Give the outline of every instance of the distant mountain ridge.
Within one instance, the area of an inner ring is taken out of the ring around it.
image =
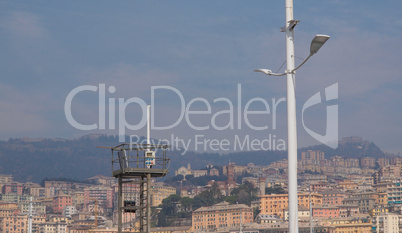
[[[325,152],[325,158],[329,158],[335,156],[340,156],[344,158],[356,158],[369,157],[373,157],[377,159],[382,157],[386,157],[385,153],[377,146],[372,142],[366,141],[359,137],[347,137],[339,141],[339,146],[335,149],[333,149],[324,145],[319,145],[303,148],[298,151],[315,150],[319,150]]]
[[[0,174],[12,174],[15,180],[23,182],[28,181],[39,182],[46,177],[63,177],[81,180],[90,177],[97,175],[102,175],[111,176],[111,171],[110,150],[97,148],[99,146],[115,146],[120,144],[117,136],[110,136],[99,134],[92,134],[75,139],[70,140],[57,138],[52,139],[46,138],[30,138],[10,139],[7,141],[0,141]],[[253,163],[257,165],[268,165],[274,161],[278,161],[287,157],[286,151],[250,151],[236,152],[223,155],[216,153],[204,153],[188,152],[184,155],[176,151],[169,151],[168,156],[171,160],[169,170],[171,176],[180,166],[186,166],[189,162],[193,169],[200,169],[211,163],[215,165],[225,165],[230,161],[240,165],[246,165],[249,163]],[[302,151],[311,150],[322,150],[325,154],[325,158],[329,158],[336,155],[348,158],[353,158],[370,157],[379,158],[385,156],[383,152],[372,142],[362,141],[352,142],[341,142],[338,148],[334,150],[324,145],[313,146],[299,149],[299,157]]]

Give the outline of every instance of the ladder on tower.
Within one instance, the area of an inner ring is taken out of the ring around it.
[[[150,221],[149,223],[150,215],[150,192],[149,194],[150,188],[151,177],[150,174],[146,175],[141,176],[140,181],[140,232],[148,232],[150,228]]]

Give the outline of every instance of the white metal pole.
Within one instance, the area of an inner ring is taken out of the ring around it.
[[[310,211],[309,209],[310,213],[310,233],[313,233],[314,232],[313,227],[313,213],[312,209],[311,196],[311,191],[309,187],[310,194],[309,195],[309,203]]]
[[[28,222],[28,233],[32,233],[32,219],[33,215],[32,204],[32,195],[30,198],[29,207]]]
[[[286,31],[287,75],[287,112],[288,134],[288,188],[289,194],[288,198],[289,216],[289,233],[298,233],[298,207],[297,200],[298,202],[297,189],[297,140],[296,117],[295,81],[295,74],[292,72],[295,67],[294,44],[294,34],[293,29],[289,27],[293,18],[293,0],[286,0]]]
[[[149,104],[147,107],[147,145],[148,143],[147,149],[148,147],[147,151],[150,151],[150,143],[151,145],[150,138],[150,110],[151,106]]]

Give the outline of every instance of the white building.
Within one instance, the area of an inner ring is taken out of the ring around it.
[[[298,217],[299,221],[308,221],[310,217],[310,212],[309,208],[306,207],[302,205],[298,205]],[[284,220],[288,221],[289,219],[289,213],[288,208],[284,208],[283,211]]]
[[[399,217],[397,214],[389,213],[385,213],[387,214],[383,214],[376,216],[376,229],[372,232],[383,233],[398,233],[399,231]]]
[[[70,206],[72,205],[68,206],[67,206],[63,208],[63,216],[68,217],[66,218],[71,218],[72,215],[78,212],[77,211],[77,210],[75,206]]]

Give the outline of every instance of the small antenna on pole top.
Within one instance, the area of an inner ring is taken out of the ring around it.
[[[147,140],[146,157],[146,162],[147,168],[152,168],[153,165],[155,165],[155,151],[151,151],[151,147],[150,132],[150,111],[151,107],[149,104],[147,107]]]

